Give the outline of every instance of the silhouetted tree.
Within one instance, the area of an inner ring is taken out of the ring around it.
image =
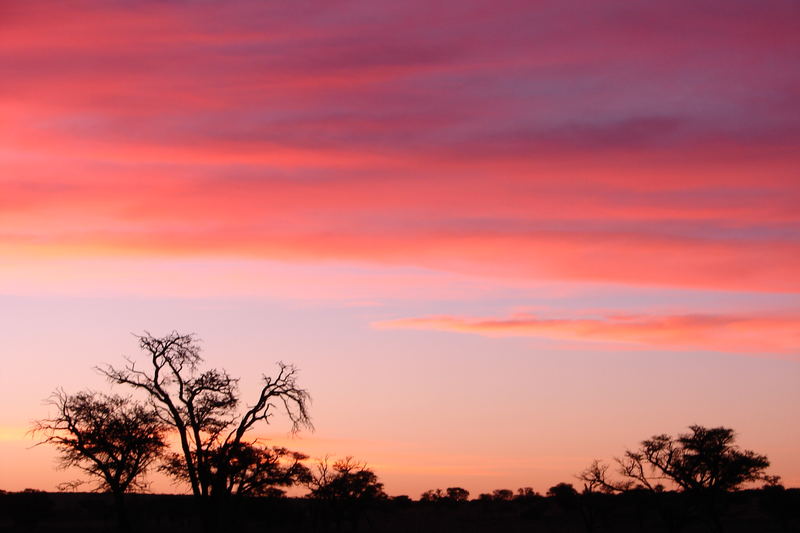
[[[590,466],[575,477],[584,482],[584,492],[594,492],[617,493],[629,490],[635,486],[634,482],[629,480],[621,481],[617,481],[609,479],[607,473],[610,466],[598,460],[594,460]]]
[[[495,489],[492,494],[492,498],[497,501],[509,501],[513,499],[514,495],[514,491],[507,489]]]
[[[95,478],[98,484],[97,488],[113,494],[120,530],[127,531],[129,527],[124,505],[124,493],[145,488],[141,477],[157,458],[164,446],[165,426],[154,411],[127,398],[85,391],[70,396],[60,389],[52,395],[48,403],[56,409],[55,417],[36,421],[32,429],[33,434],[40,434],[43,439],[40,443],[52,444],[59,450],[62,468],[75,467]]]
[[[457,502],[466,502],[469,497],[469,491],[460,487],[450,487],[446,489],[446,496],[450,501]]]
[[[250,445],[246,437],[254,425],[260,422],[268,423],[277,405],[281,406],[292,423],[292,431],[311,426],[308,410],[310,399],[308,392],[296,385],[297,370],[293,366],[279,363],[279,372],[275,377],[264,376],[260,392],[251,407],[241,412],[237,379],[220,369],[203,370],[199,367],[203,361],[197,338],[193,335],[173,332],[164,337],[155,337],[147,333],[138,337],[140,347],[147,357],[147,363],[142,367],[130,358],[122,369],[109,365],[98,370],[114,383],[127,385],[147,394],[160,419],[176,430],[180,445],[179,460],[173,457],[167,470],[181,480],[187,480],[195,497],[201,502],[208,502],[212,505],[203,505],[203,509],[210,513],[205,522],[210,530],[215,529],[218,518],[219,503],[226,500],[236,488],[242,486],[238,479],[242,474],[241,470],[220,466],[224,460],[232,459],[248,450]]]
[[[544,502],[544,498],[531,487],[522,487],[517,489],[513,501],[521,505],[521,517],[522,517],[528,520],[538,519],[542,514],[545,508]]]
[[[449,487],[444,491],[438,488],[429,490],[422,493],[419,501],[432,503],[441,502],[447,502],[454,503],[467,501],[469,497],[469,491],[460,487]]]
[[[407,507],[411,505],[414,501],[407,495],[397,495],[390,498],[392,502],[398,504],[402,507]]]
[[[310,496],[315,498],[339,500],[359,500],[370,501],[384,499],[386,496],[383,490],[383,484],[379,482],[377,476],[363,463],[356,461],[350,456],[330,464],[327,458],[318,463],[317,468],[309,484]]]
[[[685,491],[715,491],[719,492],[737,490],[745,483],[765,479],[765,470],[770,466],[767,457],[748,450],[740,450],[735,444],[735,434],[732,429],[721,427],[709,428],[693,424],[690,433],[680,434],[676,439],[664,434],[655,436],[642,442],[638,451],[628,450],[620,462],[623,475],[636,481],[646,488],[655,489],[655,484],[662,481],[670,481]]]
[[[716,507],[721,494],[738,489],[746,483],[761,480],[768,481],[775,478],[764,473],[770,464],[767,457],[748,450],[741,450],[735,444],[735,434],[732,429],[721,427],[709,428],[693,424],[689,433],[680,434],[677,439],[665,434],[655,436],[641,442],[639,449],[626,451],[624,457],[617,460],[623,480],[611,480],[608,476],[608,465],[595,461],[577,477],[584,482],[585,491],[622,492],[642,489],[659,496],[664,490],[664,483],[669,483],[703,505],[716,530],[721,531],[722,527]],[[673,505],[659,508],[670,530],[676,530],[685,519],[685,510],[677,509]],[[663,498],[658,498],[659,506]]]
[[[514,498],[523,500],[527,499],[540,498],[541,496],[531,487],[524,487],[516,489],[518,490]]]
[[[208,458],[210,473],[212,480],[212,492],[229,494],[237,496],[278,496],[284,493],[281,487],[290,487],[297,484],[304,484],[311,480],[310,470],[301,462],[308,459],[307,455],[289,450],[283,447],[263,447],[253,443],[240,443],[239,448],[225,447],[216,449]],[[163,470],[175,478],[188,481],[188,470],[182,454],[173,453],[166,458]]]
[[[594,518],[597,514],[597,493],[599,492],[605,495],[625,493],[635,510],[635,514],[640,531],[644,531],[644,517],[645,511],[644,507],[650,492],[632,480],[613,480],[608,475],[609,465],[595,459],[589,467],[576,476],[579,480],[583,481],[584,489],[581,495],[583,507],[589,510],[583,512]],[[673,524],[677,523],[670,509],[660,506],[659,511],[665,521],[669,530],[672,531]],[[656,492],[660,493],[663,487],[658,484]],[[586,515],[583,522],[587,524]],[[594,524],[590,518],[589,523]]]
[[[732,429],[723,427],[710,428],[694,425],[689,428],[691,432],[682,434],[675,438],[665,435],[657,435],[642,442],[638,451],[626,451],[625,457],[620,461],[622,474],[635,480],[648,489],[655,490],[654,481],[666,480],[671,482],[700,502],[715,530],[720,532],[724,529],[717,510],[717,505],[722,493],[738,489],[745,483],[766,479],[765,470],[770,466],[767,457],[748,450],[740,450],[735,444],[735,434]]]
[[[431,489],[424,492],[420,495],[420,501],[425,502],[433,503],[438,501],[444,498],[445,496],[444,492],[439,488],[435,489]]]
[[[307,484],[310,490],[309,497],[328,504],[333,512],[335,521],[339,524],[343,520],[349,520],[354,530],[358,528],[361,516],[366,509],[376,502],[387,499],[385,492],[375,473],[367,468],[366,464],[356,461],[350,456],[330,464],[327,457],[317,464],[316,471],[312,472],[311,481]]]
[[[606,475],[609,466],[595,460],[588,468],[575,477],[582,480],[584,486],[578,498],[580,514],[585,528],[589,533],[595,530],[601,518],[606,518],[608,508],[607,501],[608,495],[615,492],[621,492],[625,489],[607,480]]]
[[[565,509],[571,508],[578,495],[577,491],[572,484],[562,482],[549,488],[546,494],[549,497],[554,499],[558,505]]]

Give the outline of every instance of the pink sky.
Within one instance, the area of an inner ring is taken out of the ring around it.
[[[136,351],[130,332],[196,331],[204,340],[209,363],[254,380],[280,359],[296,363],[313,396],[316,431],[289,444],[310,454],[354,455],[372,464],[394,495],[459,484],[474,492],[568,482],[595,458],[610,458],[655,433],[678,433],[693,423],[734,427],[743,445],[768,455],[788,485],[800,486],[800,154],[799,6],[788,1],[572,2],[400,2],[75,2],[19,2],[0,5],[0,329],[4,340],[0,395],[0,489],[49,488],[77,474],[53,470],[53,453],[23,436],[31,420],[48,414],[42,401],[54,389],[108,388],[90,368]],[[281,441],[287,428],[276,423],[262,432]]]

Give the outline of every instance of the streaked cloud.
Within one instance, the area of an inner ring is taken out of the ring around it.
[[[384,329],[420,329],[469,333],[493,337],[526,336],[565,340],[577,340],[635,344],[647,348],[695,350],[707,350],[758,355],[777,354],[800,361],[800,316],[750,316],[697,314],[675,315],[645,315],[615,314],[562,318],[539,314],[519,313],[506,318],[477,318],[450,316],[438,316],[397,319],[373,323],[374,327]]]
[[[14,257],[57,255],[257,258],[286,261],[356,261],[373,265],[412,266],[497,279],[511,275],[530,281],[583,281],[755,291],[799,291],[800,225],[796,146],[800,138],[797,91],[795,6],[778,0],[755,8],[744,3],[690,2],[660,6],[614,2],[588,7],[582,2],[512,3],[500,11],[485,1],[460,2],[457,6],[298,2],[281,6],[245,1],[230,4],[146,2],[133,11],[129,4],[86,1],[77,9],[56,4],[11,3],[3,8],[0,107],[0,165],[0,249]]]

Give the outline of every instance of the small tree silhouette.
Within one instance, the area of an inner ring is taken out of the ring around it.
[[[357,461],[351,456],[334,462],[331,467],[327,458],[319,462],[309,484],[310,496],[316,498],[332,500],[349,500],[372,501],[386,498],[383,488],[383,484],[379,482],[377,477],[373,471],[367,468],[366,464]]]
[[[509,489],[497,489],[492,492],[492,498],[497,501],[511,501],[514,496],[514,492]]]
[[[546,494],[548,497],[552,498],[561,506],[565,508],[570,508],[578,496],[578,493],[572,484],[562,482],[549,488]]]
[[[334,462],[331,466],[327,457],[319,462],[308,486],[310,490],[309,497],[327,505],[333,513],[333,518],[339,527],[344,520],[349,520],[353,530],[357,530],[361,517],[365,510],[375,503],[387,499],[385,492],[375,473],[364,464],[349,457]]]
[[[424,492],[420,495],[420,502],[428,502],[430,503],[437,502],[445,498],[445,493],[439,488],[435,489],[431,489]]]
[[[468,501],[469,495],[469,491],[460,487],[449,487],[444,491],[438,488],[425,491],[421,494],[420,499],[421,502],[427,502],[431,503],[440,502],[455,503]]]
[[[111,396],[89,391],[69,395],[58,389],[47,402],[56,409],[55,417],[34,422],[31,432],[42,436],[43,440],[39,444],[52,444],[60,451],[62,468],[76,467],[97,480],[97,489],[107,491],[113,494],[120,531],[129,531],[129,526],[124,505],[124,493],[146,488],[141,477],[157,458],[164,446],[164,433],[166,428],[153,410],[120,396]]]
[[[464,502],[468,501],[469,495],[469,491],[463,488],[459,487],[450,487],[446,489],[446,496],[450,501],[455,502]]]

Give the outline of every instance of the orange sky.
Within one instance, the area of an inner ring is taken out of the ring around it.
[[[610,458],[655,433],[677,433],[694,423],[734,427],[743,444],[769,456],[787,484],[800,485],[800,305],[800,133],[799,8],[794,1],[734,2],[509,2],[502,10],[490,2],[227,2],[11,2],[0,5],[0,327],[4,368],[0,378],[0,489],[50,488],[75,474],[53,471],[52,453],[22,436],[31,420],[47,414],[41,402],[54,389],[108,388],[90,368],[136,350],[129,332],[195,331],[204,339],[208,361],[249,380],[280,359],[297,363],[314,397],[315,433],[295,442],[299,451],[357,456],[373,465],[392,494],[460,484],[474,492],[568,481],[595,458]],[[284,428],[270,427],[263,433],[282,440]]]

